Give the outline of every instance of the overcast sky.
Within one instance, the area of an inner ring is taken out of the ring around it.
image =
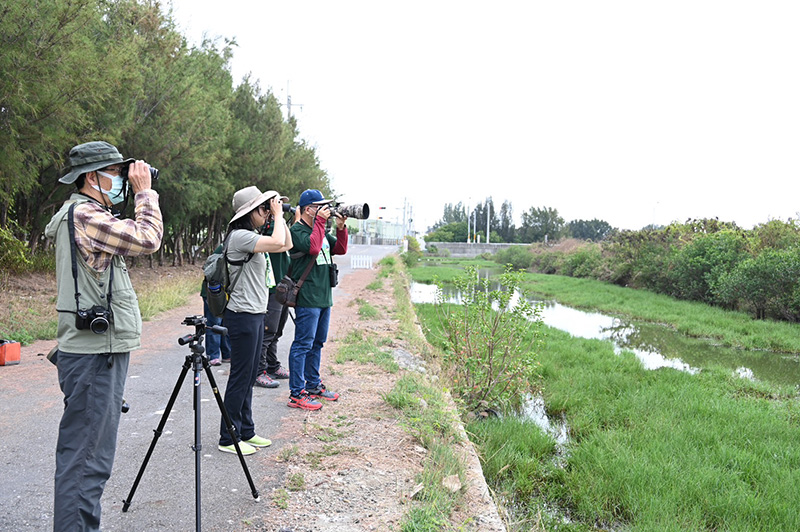
[[[554,207],[565,220],[599,218],[618,228],[633,229],[692,218],[715,217],[747,227],[770,220],[798,217],[800,164],[800,1],[644,1],[377,1],[167,0],[182,33],[195,43],[202,37],[234,37],[237,43],[231,68],[236,84],[248,73],[285,103],[288,89],[302,137],[314,147],[336,193],[346,202],[388,207],[386,216],[401,219],[405,201],[413,208],[416,229],[423,231],[442,216],[444,203],[475,203],[491,196],[497,208],[508,199],[517,218],[531,207]]]

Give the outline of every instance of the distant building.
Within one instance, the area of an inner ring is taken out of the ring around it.
[[[404,237],[404,229],[403,224],[395,223],[386,220],[378,219],[374,219],[360,220],[349,218],[346,223],[350,234],[350,243],[356,244],[379,245],[400,245]]]

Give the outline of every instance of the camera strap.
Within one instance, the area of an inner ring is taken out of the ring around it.
[[[75,240],[74,217],[74,210],[77,203],[73,202],[70,206],[68,212],[68,227],[70,244],[71,258],[71,266],[74,283],[74,289],[76,304],[76,314],[80,307],[80,294],[78,286],[78,276],[77,253]],[[112,289],[114,274],[113,257],[109,267],[111,268],[107,296],[107,310],[111,312]]]
[[[299,291],[306,279],[315,263],[315,258],[310,255],[310,259],[303,273],[300,277],[296,283],[297,290]],[[290,255],[290,259],[294,260],[306,254],[306,253],[301,251]],[[291,278],[291,274],[293,267],[294,263],[293,261],[290,265],[288,272],[289,277]]]

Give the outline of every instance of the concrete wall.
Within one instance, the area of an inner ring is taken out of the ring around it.
[[[513,246],[529,246],[530,244],[496,243],[498,244],[455,242],[426,242],[424,246],[434,246],[441,251],[445,249],[449,250],[450,256],[457,257],[475,257],[484,253],[494,253],[500,250],[506,249]]]

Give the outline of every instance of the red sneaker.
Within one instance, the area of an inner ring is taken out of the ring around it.
[[[311,398],[308,393],[304,392],[299,396],[290,395],[289,401],[287,406],[293,408],[298,408],[306,410],[317,410],[322,408],[322,404],[319,402]]]

